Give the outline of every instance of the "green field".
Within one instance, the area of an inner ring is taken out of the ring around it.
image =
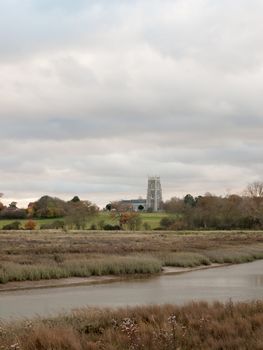
[[[159,227],[160,221],[163,217],[167,216],[169,214],[163,213],[141,213],[142,223],[142,230],[143,228],[143,224],[146,223],[149,225],[150,229],[154,229],[158,227]],[[117,221],[112,218],[110,213],[106,212],[101,212],[95,217],[90,219],[90,220],[87,225],[87,229],[89,229],[91,225],[95,224],[96,225],[103,221],[105,225],[106,224],[117,224]],[[37,225],[37,229],[39,229],[42,224],[54,222],[52,221],[57,220],[64,220],[63,218],[57,219],[37,219],[33,220],[36,221]],[[20,221],[22,225],[23,226],[29,220],[26,219],[22,220],[0,220],[0,229],[2,229],[5,225],[15,221]]]
[[[2,227],[4,226],[11,223],[15,221],[19,221],[23,227],[28,220],[29,219],[24,219],[20,220],[12,219],[11,220],[1,219],[0,222],[0,229],[4,228]],[[56,219],[41,219],[35,220],[35,219],[33,220],[37,222],[37,228],[41,227],[39,226],[45,223],[50,223],[54,221]],[[63,218],[62,219],[63,221]]]

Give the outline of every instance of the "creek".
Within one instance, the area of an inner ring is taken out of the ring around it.
[[[249,263],[196,271],[185,273],[178,275],[165,275],[157,276],[147,279],[134,279],[111,283],[93,285],[69,287],[39,289],[22,291],[6,292],[0,292],[0,318],[5,319],[24,317],[31,317],[36,315],[45,316],[53,315],[65,311],[69,311],[74,308],[79,308],[87,306],[109,307],[113,307],[168,303],[179,304],[200,300],[210,301],[217,300],[223,302],[227,301],[231,298],[234,301],[263,300],[263,259]]]

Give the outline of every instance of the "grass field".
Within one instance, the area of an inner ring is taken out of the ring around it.
[[[158,227],[159,227],[160,220],[168,214],[164,213],[141,213],[142,223],[142,228],[144,223],[148,224],[150,229],[154,229]],[[95,224],[96,225],[98,226],[100,222],[104,221],[104,224],[117,224],[116,220],[114,220],[111,216],[109,212],[100,212],[98,215],[93,218],[91,218],[87,225],[87,229],[89,229],[91,225]],[[29,220],[26,219],[22,220],[0,220],[0,229],[2,229],[4,225],[9,224],[12,222],[16,221],[20,221],[22,225],[22,226]],[[37,227],[38,230],[42,224],[50,223],[57,219],[36,219]],[[58,219],[61,220],[65,220],[62,218]]]
[[[59,350],[151,350],[224,350],[263,350],[263,301],[233,304],[231,301],[225,304],[217,302],[210,304],[203,302],[190,304],[183,306],[170,305],[124,308],[115,310],[109,309],[99,309],[89,308],[77,310],[70,314],[61,315],[55,318],[27,320],[0,324],[0,348],[4,349],[27,350],[42,350],[46,349]]]
[[[170,266],[191,267],[216,263],[241,263],[263,258],[263,231],[249,232],[228,231],[216,232],[179,232],[141,232],[77,231],[73,232],[45,231],[7,231],[0,233],[0,283],[6,283],[10,281],[19,281],[49,279],[56,279],[68,277],[86,277],[94,275],[123,275],[160,273],[163,266]]]
[[[13,219],[11,220],[1,219],[0,222],[0,229],[4,228],[2,227],[4,226],[11,223],[15,221],[19,221],[23,227],[28,220],[28,219],[17,220]],[[54,221],[54,219],[36,219],[38,220],[34,220],[37,224],[37,228],[39,229],[41,225],[46,223],[50,223]],[[60,218],[59,220],[61,220]]]

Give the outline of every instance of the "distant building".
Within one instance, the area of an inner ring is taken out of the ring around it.
[[[123,200],[120,201],[120,204],[126,206],[128,206],[126,207],[131,209],[129,210],[136,211],[142,211],[146,210],[146,199],[144,199],[138,198],[140,199]]]
[[[147,199],[139,198],[137,199],[123,200],[116,202],[122,209],[122,211],[145,211],[156,212],[160,210],[161,210],[162,200],[162,190],[161,186],[160,177],[148,177]]]
[[[160,210],[161,209],[162,199],[162,190],[161,186],[160,177],[149,177],[148,180],[147,198],[146,203],[146,210],[155,212]]]

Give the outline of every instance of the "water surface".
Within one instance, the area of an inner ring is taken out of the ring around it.
[[[176,275],[165,275],[143,280],[134,280],[86,286],[55,288],[0,293],[0,318],[21,317],[30,317],[36,315],[46,316],[76,308],[86,306],[109,306],[114,307],[130,305],[155,304],[169,303],[182,304],[194,300],[203,300],[210,301],[215,300],[226,301],[230,298],[234,301],[245,301],[250,300],[263,299],[263,259],[250,263],[197,271]]]

